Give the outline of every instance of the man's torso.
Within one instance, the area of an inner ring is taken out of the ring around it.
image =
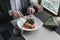
[[[10,20],[10,17],[8,11],[12,9],[11,8],[10,0],[0,0],[0,16],[1,14],[0,19],[6,21],[4,20],[8,20],[6,19]],[[28,0],[23,0],[23,10],[21,11],[25,11],[28,5]],[[24,14],[25,16],[25,13]]]

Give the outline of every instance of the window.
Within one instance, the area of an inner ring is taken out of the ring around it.
[[[41,0],[41,5],[45,8],[51,12],[56,15],[58,15],[59,5],[59,3],[55,1],[49,0]]]

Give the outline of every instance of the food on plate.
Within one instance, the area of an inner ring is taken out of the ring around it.
[[[25,28],[30,29],[34,29],[35,28],[34,21],[33,19],[27,19],[27,20],[23,25]]]

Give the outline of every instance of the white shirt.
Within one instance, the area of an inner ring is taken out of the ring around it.
[[[14,10],[21,10],[22,9],[21,6],[21,1],[19,0],[10,0],[11,5],[11,9]]]
[[[12,15],[11,12],[13,10],[17,10],[18,11],[22,9],[21,0],[10,0],[11,8],[11,10],[9,10],[9,15],[11,16]]]

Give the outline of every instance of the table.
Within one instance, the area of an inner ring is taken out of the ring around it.
[[[40,26],[40,29],[35,31],[29,32],[25,31],[23,34],[24,38],[27,40],[60,40],[60,35],[58,35],[55,31],[51,31],[47,29],[42,26],[43,25],[43,21],[42,23],[38,18],[34,16],[34,18],[38,19],[40,21],[37,21],[41,24],[37,26]],[[13,21],[15,21],[15,22],[19,19],[17,19]]]

